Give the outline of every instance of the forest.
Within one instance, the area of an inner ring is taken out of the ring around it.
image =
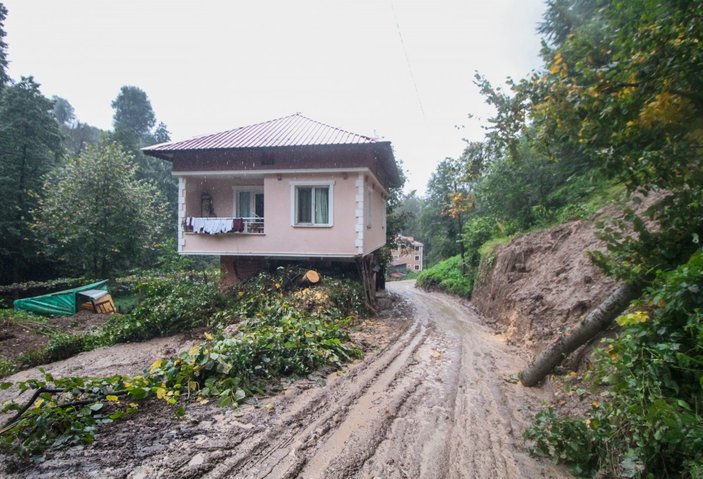
[[[175,260],[174,239],[176,184],[170,173],[170,164],[142,155],[141,147],[170,140],[166,124],[158,121],[146,93],[137,86],[125,85],[118,91],[111,105],[114,110],[112,131],[103,131],[77,119],[69,100],[59,97],[47,98],[40,92],[40,83],[31,76],[18,79],[10,79],[7,73],[8,51],[3,26],[7,13],[6,7],[0,6],[0,192],[4,204],[4,213],[0,221],[0,284],[53,279],[60,277],[101,277],[138,268],[151,269]]]

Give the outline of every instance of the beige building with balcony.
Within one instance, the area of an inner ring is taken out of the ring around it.
[[[393,271],[402,271],[404,267],[406,271],[411,271],[418,272],[423,270],[424,252],[424,244],[409,236],[398,236],[397,242],[401,245],[392,252],[393,260]]]

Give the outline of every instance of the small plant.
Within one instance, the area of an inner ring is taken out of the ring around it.
[[[460,256],[455,256],[441,262],[434,266],[421,272],[417,277],[416,284],[424,289],[436,288],[446,292],[468,298],[471,294],[475,272],[473,268],[469,270],[466,276],[462,275],[461,268],[461,260]]]
[[[17,369],[15,363],[6,357],[0,356],[0,378],[11,375],[15,373]]]

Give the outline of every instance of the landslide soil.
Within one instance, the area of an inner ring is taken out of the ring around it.
[[[415,289],[412,282],[389,283],[389,289],[399,296],[395,307],[383,316],[362,322],[353,339],[369,348],[363,360],[325,378],[310,378],[285,384],[285,393],[264,398],[236,410],[218,408],[215,404],[189,405],[186,416],[180,420],[161,403],[150,403],[135,418],[113,424],[101,431],[94,444],[53,453],[31,464],[16,464],[9,457],[0,458],[0,471],[6,470],[9,477],[231,478],[331,478],[348,477],[425,478],[459,477],[482,478],[547,478],[568,477],[564,469],[527,456],[521,436],[539,405],[550,392],[523,388],[514,379],[514,374],[525,365],[516,349],[485,327],[475,312],[452,297]],[[121,365],[120,373],[144,369],[154,357],[137,359],[134,349],[120,357],[119,346],[101,352]],[[90,367],[83,354],[71,360]]]
[[[54,333],[62,333],[73,334],[84,333],[97,328],[108,320],[110,315],[106,314],[98,314],[88,311],[80,311],[71,317],[58,317],[45,319],[40,317],[35,320],[14,321],[6,320],[0,320],[0,356],[10,359],[15,359],[23,353],[40,349],[48,344],[50,335]]]
[[[517,237],[508,243],[499,246],[482,260],[477,281],[472,294],[471,301],[494,329],[505,336],[509,344],[518,345],[526,358],[534,357],[555,341],[604,300],[616,287],[616,281],[603,273],[591,260],[588,253],[592,251],[605,251],[605,243],[596,236],[599,223],[622,217],[622,207],[610,205],[601,209],[593,218],[586,220],[573,220],[549,229],[528,233]],[[661,198],[662,193],[626,203],[630,207],[640,213]],[[571,358],[572,368],[578,367],[581,357],[588,353],[589,348],[582,348]]]

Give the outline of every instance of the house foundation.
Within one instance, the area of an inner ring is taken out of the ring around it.
[[[265,270],[266,268],[266,263],[265,259],[256,257],[234,256],[220,256],[221,278],[221,286],[225,288],[233,286]]]

